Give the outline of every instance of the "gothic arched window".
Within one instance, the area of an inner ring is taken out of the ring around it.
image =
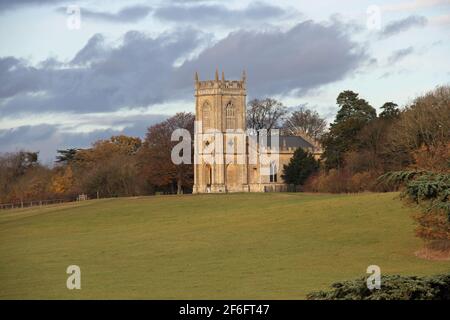
[[[277,182],[277,167],[275,162],[271,162],[270,165],[270,182]]]
[[[236,124],[235,117],[235,109],[231,101],[226,105],[226,129],[235,129]]]
[[[202,117],[203,131],[210,128],[211,126],[211,118],[210,120],[211,114],[211,109],[209,104],[207,101],[203,104],[202,111]]]

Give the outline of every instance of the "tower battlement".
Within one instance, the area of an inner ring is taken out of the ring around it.
[[[198,89],[213,89],[217,88],[232,89],[244,89],[245,87],[245,83],[244,81],[236,80],[227,80],[223,82],[224,81],[218,80],[220,81],[211,80],[208,80],[204,81],[198,81],[196,84]]]
[[[195,87],[197,90],[202,89],[246,89],[246,75],[244,70],[241,80],[226,80],[225,77],[224,72],[222,72],[222,76],[219,80],[219,75],[217,69],[215,75],[215,80],[208,80],[200,81],[199,78],[198,73],[195,73]]]

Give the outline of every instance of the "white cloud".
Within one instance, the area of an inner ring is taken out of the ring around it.
[[[384,11],[409,11],[416,10],[424,8],[431,7],[444,4],[450,4],[450,0],[416,0],[414,1],[408,1],[404,2],[385,5],[380,8]]]

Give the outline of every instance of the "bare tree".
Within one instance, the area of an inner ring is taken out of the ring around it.
[[[294,111],[286,120],[283,125],[283,128],[287,134],[296,135],[303,132],[316,140],[318,140],[326,130],[327,123],[325,119],[321,118],[319,114],[315,111],[308,109],[302,105],[298,110]]]
[[[395,124],[388,133],[387,149],[386,152],[392,156],[399,154],[409,154],[413,151],[425,148],[430,157],[440,156],[436,154],[441,152],[443,146],[447,145],[450,140],[450,86],[442,86],[417,98],[401,112],[398,119]]]
[[[274,99],[268,98],[262,100],[258,99],[251,100],[248,104],[247,111],[247,127],[257,130],[261,129],[265,129],[270,130],[279,126],[285,115],[288,113],[288,109],[280,102]]]

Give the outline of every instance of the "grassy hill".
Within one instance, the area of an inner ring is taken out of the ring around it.
[[[248,194],[165,196],[96,200],[40,208],[9,211],[0,211],[0,298],[141,298],[145,299],[204,298],[238,298],[291,299],[304,298],[308,292],[326,288],[334,281],[349,279],[364,275],[368,264],[380,265],[382,273],[412,275],[438,274],[449,270],[448,262],[425,261],[413,256],[422,243],[414,237],[410,208],[403,207],[396,193],[345,195],[332,195],[272,193],[267,194]],[[66,287],[66,267],[73,264],[80,266],[82,289],[69,291]]]

